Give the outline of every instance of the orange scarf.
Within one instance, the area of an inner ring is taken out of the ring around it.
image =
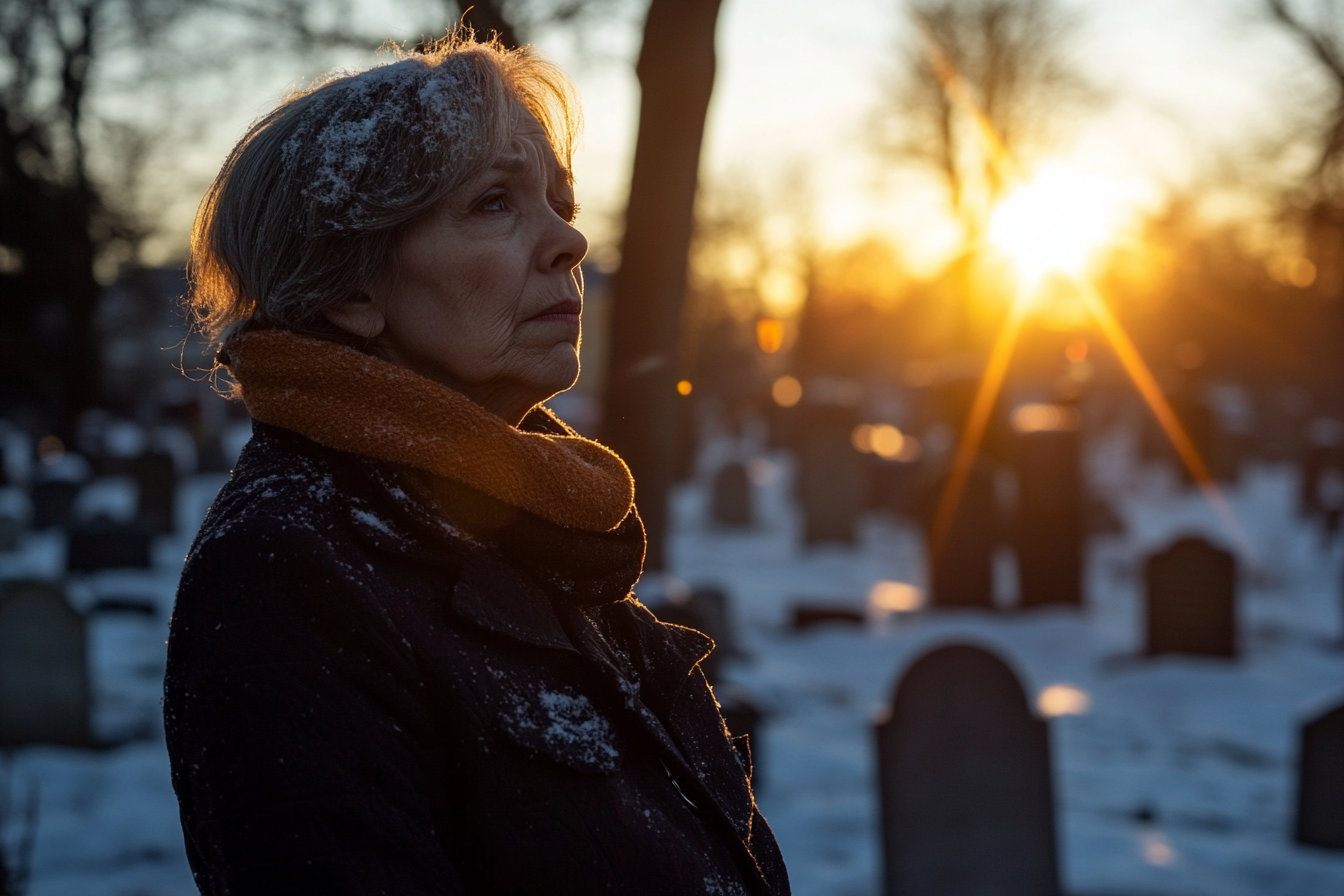
[[[626,465],[613,451],[566,428],[567,436],[519,430],[456,391],[402,367],[340,344],[276,330],[258,330],[235,335],[226,345],[229,368],[254,419],[296,432],[325,446],[419,469],[463,483],[496,499],[557,524],[590,532],[607,532],[616,528],[633,508],[634,482]]]

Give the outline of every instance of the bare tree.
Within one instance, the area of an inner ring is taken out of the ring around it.
[[[918,0],[910,4],[915,34],[899,45],[897,66],[887,79],[883,102],[874,119],[874,137],[879,150],[891,160],[923,166],[943,181],[951,207],[972,243],[981,235],[990,206],[1005,186],[1000,148],[1010,157],[1026,157],[1046,145],[1063,112],[1097,93],[1078,71],[1068,52],[1080,25],[1078,15],[1055,0]]]
[[[606,384],[604,437],[629,464],[637,482],[637,502],[648,533],[647,569],[664,569],[667,497],[676,463],[675,383],[702,136],[716,69],[714,38],[721,0],[651,0],[637,70],[642,93],[637,140],[620,267],[614,279],[609,370]]]

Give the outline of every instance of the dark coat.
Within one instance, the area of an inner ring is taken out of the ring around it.
[[[259,424],[232,477],[210,511],[187,560],[171,627],[165,702],[168,746],[189,856],[199,887],[207,896],[629,893],[634,894],[787,894],[788,882],[777,846],[749,791],[749,762],[731,743],[698,663],[713,646],[700,633],[660,623],[628,593],[642,559],[643,533],[634,514],[612,535],[591,535],[552,525],[455,483],[326,448],[292,432]]]

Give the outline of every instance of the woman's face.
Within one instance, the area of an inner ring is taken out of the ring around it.
[[[532,406],[573,385],[578,375],[582,281],[578,266],[588,250],[586,239],[571,224],[577,210],[569,174],[558,162],[540,125],[531,115],[519,113],[512,144],[479,176],[405,231],[386,279],[373,292],[374,313],[381,316],[382,328],[374,342],[386,358],[457,390],[516,425]]]

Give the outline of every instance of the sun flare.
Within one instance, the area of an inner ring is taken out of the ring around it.
[[[1074,276],[1081,275],[1100,249],[1114,240],[1123,218],[1123,196],[1115,183],[1063,165],[1046,166],[1036,177],[1012,192],[995,209],[990,222],[989,241],[1014,263],[1026,282],[1035,282],[1051,271]]]

